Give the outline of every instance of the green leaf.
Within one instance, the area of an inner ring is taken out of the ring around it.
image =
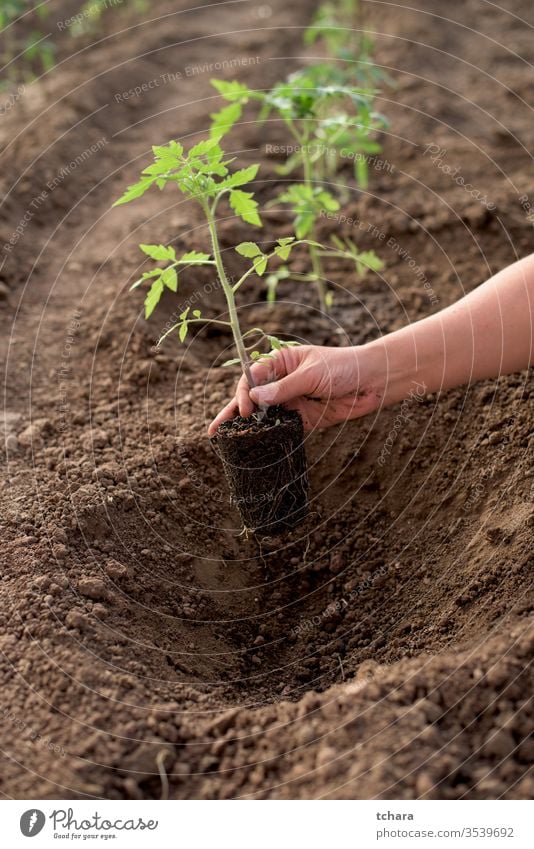
[[[201,316],[201,311],[197,309],[195,310],[193,310],[193,316],[196,318],[200,318]]]
[[[277,350],[281,350],[282,346],[281,342],[280,341],[277,337],[273,336],[269,336],[267,337],[272,349]]]
[[[176,258],[174,247],[166,247],[162,245],[158,245],[140,244],[139,246],[141,250],[153,260],[169,260],[174,261]]]
[[[233,173],[219,184],[219,189],[223,189],[237,187],[248,183],[255,179],[255,178],[259,169],[259,164],[255,164],[242,169],[241,169]]]
[[[130,290],[131,291],[136,288],[148,279],[154,278],[156,277],[160,277],[161,273],[161,268],[155,268],[150,271],[142,273],[142,276],[131,285]]]
[[[328,309],[332,306],[334,299],[334,295],[332,291],[327,291],[325,294],[325,305]]]
[[[271,304],[276,302],[276,291],[278,284],[280,278],[277,273],[269,274],[266,279],[267,289],[267,302]]]
[[[151,315],[159,302],[163,292],[164,288],[163,282],[159,278],[151,286],[146,296],[144,304],[145,308],[145,319],[148,319]]]
[[[257,212],[258,204],[253,198],[253,194],[239,189],[235,189],[230,192],[229,201],[232,208],[237,215],[245,222],[255,226],[261,226],[262,222]]]
[[[301,239],[307,235],[312,230],[315,219],[315,215],[313,211],[306,210],[298,214],[295,219],[295,231],[298,238]]]
[[[141,196],[150,188],[154,181],[153,177],[146,177],[128,187],[124,194],[113,204],[114,207],[123,204],[127,203]]]
[[[181,264],[202,264],[210,262],[210,255],[206,253],[195,251],[190,251],[181,256],[178,262]]]
[[[228,133],[239,119],[242,113],[242,106],[238,102],[229,104],[221,109],[217,112],[210,114],[211,121],[210,134],[214,137],[220,138]]]
[[[189,150],[188,157],[190,160],[196,157],[204,156],[209,153],[213,153],[215,150],[222,155],[222,151],[219,144],[219,138],[215,137],[211,137],[200,141]]]
[[[262,251],[256,243],[249,241],[247,242],[243,242],[235,247],[236,252],[245,257],[249,258],[253,258],[259,255],[263,255]]]
[[[180,342],[182,342],[183,343],[187,335],[188,329],[188,325],[187,321],[184,321],[180,324],[179,329],[179,336]]]
[[[176,141],[172,140],[166,145],[158,146],[152,146],[152,150],[155,158],[160,159],[179,160],[183,155],[183,145]]]
[[[211,83],[222,96],[227,100],[233,102],[247,102],[248,98],[252,93],[250,89],[245,85],[234,80],[232,81],[228,81],[216,79],[211,79]]]
[[[161,275],[161,280],[164,285],[172,291],[176,293],[178,286],[178,279],[176,271],[174,267],[169,267],[164,269]]]
[[[292,244],[288,245],[282,245],[276,248],[275,249],[274,253],[283,260],[285,261],[289,258],[292,248]]]
[[[240,365],[240,359],[238,358],[234,358],[224,362],[222,365],[223,367],[227,367],[236,365]]]
[[[335,211],[339,210],[340,206],[339,202],[327,191],[320,191],[317,195],[317,201],[321,204],[323,209],[329,211]]]
[[[185,321],[186,320],[190,310],[190,309],[189,305],[180,315],[179,318],[183,321]]]
[[[266,256],[262,255],[263,256],[258,256],[253,259],[253,264],[256,272],[260,277],[264,274],[267,267],[267,263],[268,259]]]

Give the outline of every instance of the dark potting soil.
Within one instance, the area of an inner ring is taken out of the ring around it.
[[[231,501],[238,509],[246,528],[259,534],[273,535],[300,524],[308,515],[308,476],[303,441],[303,422],[298,412],[273,405],[265,410],[260,410],[247,418],[239,416],[222,424],[211,441],[222,462],[231,493]]]

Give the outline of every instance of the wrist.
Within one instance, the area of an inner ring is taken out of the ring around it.
[[[428,362],[423,351],[418,351],[412,333],[408,334],[409,327],[363,345],[360,349],[360,356],[368,376],[366,383],[378,399],[377,406],[385,407],[393,405],[413,395],[420,397],[431,391],[428,381]]]

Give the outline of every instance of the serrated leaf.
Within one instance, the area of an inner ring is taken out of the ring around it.
[[[178,261],[181,264],[202,264],[210,261],[210,255],[206,253],[202,252],[194,251],[189,251],[180,257]]]
[[[172,139],[167,145],[157,146],[152,146],[152,150],[155,158],[168,158],[179,159],[183,154],[183,145]]]
[[[161,280],[164,285],[172,291],[176,293],[178,286],[178,279],[176,271],[174,267],[169,267],[164,269],[161,275]]]
[[[253,258],[259,255],[263,255],[261,250],[257,244],[253,242],[249,241],[238,244],[235,249],[237,253],[245,257],[249,258]]]
[[[158,245],[140,244],[139,246],[141,250],[153,260],[169,260],[174,261],[176,258],[174,247],[166,247],[162,245]]]
[[[196,144],[189,150],[188,155],[189,161],[196,157],[204,156],[205,154],[217,152],[222,157],[223,153],[220,147],[218,137],[212,137],[207,139],[202,140]]]
[[[164,286],[161,279],[157,279],[151,286],[146,296],[144,304],[145,308],[145,320],[150,317],[161,298],[161,296],[164,290]]]
[[[142,273],[142,276],[131,285],[130,290],[131,291],[136,288],[148,279],[154,278],[156,277],[160,277],[161,273],[161,268],[155,268],[150,271]]]
[[[237,187],[248,183],[255,179],[256,176],[259,169],[259,165],[255,164],[236,171],[219,184],[219,189]]]
[[[227,100],[233,102],[246,102],[249,96],[252,92],[247,86],[237,81],[228,81],[216,79],[211,79],[211,83],[222,96]]]
[[[230,204],[235,213],[245,222],[255,226],[261,226],[261,218],[257,212],[258,204],[253,198],[253,194],[239,189],[235,189],[230,192],[229,199]]]
[[[238,358],[234,358],[224,362],[221,366],[226,367],[237,365],[241,364],[240,363],[240,359]]]
[[[113,204],[114,207],[131,201],[140,197],[150,188],[154,181],[152,177],[141,178],[137,183],[130,185],[122,196]]]
[[[228,133],[239,119],[242,113],[242,106],[237,102],[228,105],[222,108],[217,112],[210,114],[211,121],[210,134],[215,138],[220,138]]]

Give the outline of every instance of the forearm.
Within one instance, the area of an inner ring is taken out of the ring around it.
[[[416,384],[424,386],[427,392],[442,390],[523,369],[533,362],[534,342],[534,254],[506,268],[456,303],[438,313],[364,346],[377,376],[377,390],[383,405],[394,404],[407,396]]]

